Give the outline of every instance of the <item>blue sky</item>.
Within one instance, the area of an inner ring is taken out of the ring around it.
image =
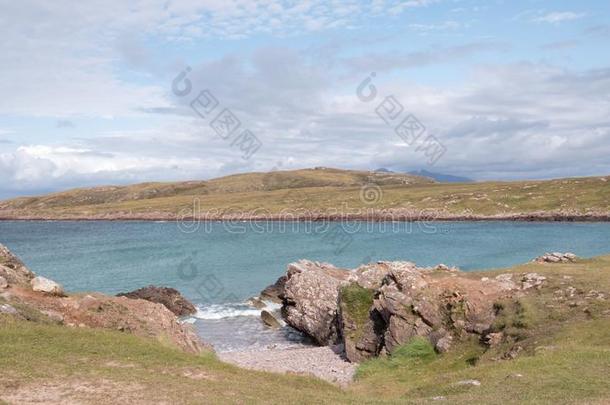
[[[325,166],[359,169],[389,168],[396,171],[422,169],[472,177],[480,180],[565,177],[610,174],[610,3],[606,1],[483,1],[453,0],[291,1],[119,1],[57,2],[0,0],[0,189],[0,199],[73,187],[161,180],[203,179],[240,172]],[[224,139],[210,127],[210,119],[199,118],[188,104],[204,88],[241,121],[240,131],[248,128],[262,145],[248,160],[231,139]],[[431,136],[446,150],[433,164],[417,144],[408,145],[374,111],[386,96],[392,96],[425,126],[424,140]],[[172,92],[172,80],[189,65],[193,93],[181,98]],[[355,93],[358,85],[373,72],[378,96],[373,102],[362,102]]]

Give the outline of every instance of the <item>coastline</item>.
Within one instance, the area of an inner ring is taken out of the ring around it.
[[[484,215],[471,214],[469,215],[431,212],[430,213],[396,212],[387,213],[382,211],[363,214],[312,214],[300,215],[292,213],[261,215],[252,215],[248,213],[226,215],[182,216],[171,213],[146,213],[138,214],[128,213],[85,215],[38,215],[4,214],[0,212],[0,221],[75,221],[86,222],[109,221],[125,221],[144,222],[177,221],[185,223],[234,221],[251,222],[289,222],[293,221],[306,222],[331,222],[354,221],[379,222],[389,221],[402,222],[477,222],[490,221],[513,222],[610,222],[610,213],[589,213],[585,214],[556,212],[539,212]]]

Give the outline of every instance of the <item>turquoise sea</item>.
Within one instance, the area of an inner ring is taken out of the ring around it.
[[[0,223],[0,241],[18,255],[33,271],[62,283],[68,291],[99,291],[111,294],[136,289],[150,284],[177,288],[201,309],[195,318],[189,319],[206,339],[222,350],[282,343],[300,339],[289,329],[271,333],[260,328],[260,333],[235,333],[227,340],[227,331],[245,317],[258,326],[257,311],[243,303],[282,275],[288,263],[303,258],[328,262],[341,267],[353,268],[360,264],[380,260],[410,260],[424,267],[443,263],[467,270],[477,270],[504,267],[526,262],[548,251],[570,251],[584,257],[610,253],[610,223],[443,222],[439,223],[315,223],[281,222],[259,223],[217,222],[205,223],[187,233],[174,222],[28,222],[9,221]]]

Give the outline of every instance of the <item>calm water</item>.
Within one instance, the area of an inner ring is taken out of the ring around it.
[[[570,251],[585,257],[610,253],[610,223],[520,223],[498,222],[419,224],[368,224],[352,222],[345,224],[313,225],[314,229],[302,223],[243,224],[209,223],[190,234],[181,232],[175,223],[133,222],[0,222],[0,242],[8,246],[35,272],[60,282],[70,291],[99,291],[112,294],[135,289],[150,284],[175,287],[200,307],[200,313],[192,320],[205,338],[225,349],[286,341],[287,330],[278,333],[236,334],[225,344],[227,330],[237,319],[249,316],[255,322],[258,311],[240,304],[282,275],[287,263],[303,258],[328,262],[348,268],[376,260],[411,260],[424,267],[443,263],[469,270],[505,267],[525,262],[547,251]]]

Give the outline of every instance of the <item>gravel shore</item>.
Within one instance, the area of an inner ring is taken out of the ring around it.
[[[224,361],[248,369],[285,373],[308,374],[344,387],[352,381],[357,365],[346,361],[342,355],[339,347],[334,348],[328,347],[308,347],[306,348],[284,349],[275,349],[252,351],[243,351],[219,353],[218,357]]]

